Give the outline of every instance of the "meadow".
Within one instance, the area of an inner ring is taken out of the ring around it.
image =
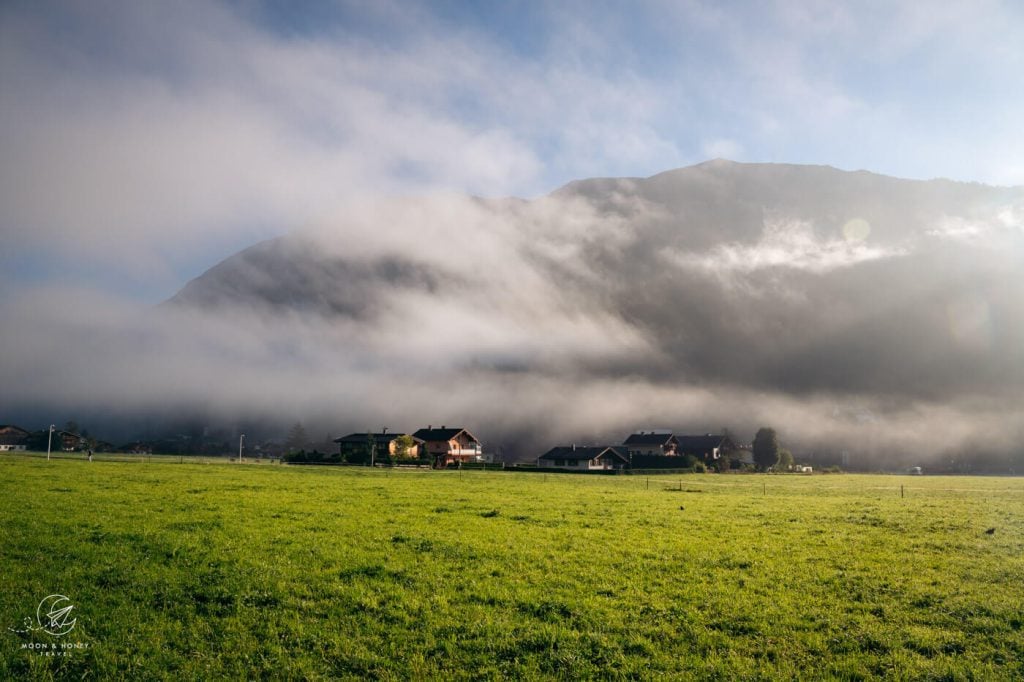
[[[1024,478],[852,475],[778,475],[600,476],[214,464],[175,459],[93,462],[0,456],[0,679],[618,679],[1024,679]],[[17,630],[45,596],[63,594],[74,604],[75,628],[62,636]]]

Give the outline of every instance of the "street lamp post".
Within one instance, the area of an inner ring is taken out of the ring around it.
[[[56,425],[51,424],[49,428],[48,441],[47,457],[47,461],[50,461],[50,457],[52,441],[52,436]]]
[[[240,464],[242,461],[242,456],[244,444],[245,434],[241,434],[239,444],[239,456],[238,460]]]

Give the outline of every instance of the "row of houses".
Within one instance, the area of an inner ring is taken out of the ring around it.
[[[621,444],[596,446],[556,446],[536,459],[539,467],[583,471],[610,470],[641,466],[645,468],[669,468],[683,459],[690,459],[709,465],[713,464],[728,452],[740,452],[742,460],[748,457],[726,434],[676,435],[669,431],[641,431],[629,435]]]
[[[726,435],[711,434],[695,435],[676,435],[669,431],[640,431],[630,434],[621,444],[592,446],[563,445],[552,448],[537,458],[536,463],[538,467],[582,471],[625,469],[630,467],[661,468],[680,466],[683,461],[698,461],[712,465],[727,452],[744,452]],[[435,468],[489,461],[479,440],[467,428],[429,425],[412,433],[382,431],[378,433],[353,433],[333,440],[343,461],[364,461],[370,463],[386,460],[429,460]],[[31,433],[12,425],[0,425],[0,452],[26,450]],[[85,441],[80,435],[62,431],[55,431],[54,448],[69,451],[84,449]],[[127,452],[151,452],[147,444],[133,443],[120,448]]]
[[[431,425],[412,434],[388,433],[386,429],[379,433],[356,433],[333,440],[338,445],[343,458],[352,459],[357,456],[381,457],[419,459],[430,459],[434,466],[441,468],[455,464],[486,461],[480,441],[465,428],[435,427]],[[0,425],[0,452],[15,452],[28,450],[33,437],[32,432],[14,425]],[[69,452],[86,449],[90,445],[89,441],[78,434],[56,430],[52,434],[52,449]],[[134,442],[117,449],[124,452],[150,454],[153,446],[139,442]],[[108,443],[94,442],[91,447],[103,451],[115,451],[114,446]],[[43,430],[44,443],[50,436]]]
[[[348,461],[369,457],[371,462],[376,458],[431,460],[433,467],[439,468],[466,463],[486,462],[481,442],[466,429],[461,427],[448,427],[443,425],[439,428],[430,425],[411,434],[398,432],[388,433],[386,428],[380,433],[355,433],[334,439],[342,458]]]
[[[629,435],[621,444],[593,446],[566,445],[554,447],[535,460],[538,467],[583,471],[610,470],[641,466],[648,468],[669,468],[683,466],[685,461],[697,461],[712,465],[727,452],[742,452],[727,435],[708,434],[698,435],[677,435],[667,431],[641,431]],[[488,461],[479,440],[465,428],[442,426],[436,429],[432,425],[411,434],[383,430],[379,433],[353,433],[333,440],[339,447],[339,456],[346,461],[381,461],[385,459],[429,459],[435,468]]]
[[[54,430],[51,435],[47,430],[32,432],[15,425],[0,425],[0,452],[21,452],[26,451],[31,447],[35,449],[45,448],[49,446],[56,451],[71,452],[93,450],[104,452],[120,451],[125,452],[139,452],[143,444],[133,443],[117,448],[109,442],[92,439],[80,434],[64,430]],[[152,451],[146,449],[147,454]]]
[[[0,425],[0,452],[15,452],[26,451],[29,447],[34,434],[26,429],[13,425]],[[54,449],[68,452],[87,449],[90,443],[88,439],[78,434],[62,430],[54,430],[51,436],[46,430],[35,434],[43,434]],[[99,441],[95,441],[92,446],[101,449],[109,449],[113,447],[111,444]]]

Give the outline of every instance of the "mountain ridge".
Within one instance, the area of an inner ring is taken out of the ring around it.
[[[503,386],[526,404],[551,402],[537,386],[556,383],[565,396],[597,389],[641,391],[643,405],[626,406],[604,418],[621,424],[638,415],[678,423],[675,410],[688,409],[697,428],[757,418],[756,396],[764,393],[781,412],[824,402],[871,405],[891,429],[879,442],[906,444],[932,433],[957,442],[972,436],[980,424],[1003,424],[997,414],[1022,408],[1012,397],[1024,389],[1024,284],[1024,190],[938,180],[908,180],[829,167],[713,161],[646,177],[577,180],[535,200],[434,197],[377,202],[354,208],[315,229],[262,242],[232,256],[188,284],[167,303],[170,308],[257,317],[262,329],[311,327],[334,346],[314,349],[308,365],[370,372],[367,381],[421,394],[425,386],[467,386],[429,398],[456,415],[492,413],[469,395],[492,395]],[[580,405],[564,406],[572,424],[598,421]],[[913,415],[945,412],[959,415],[945,424]],[[420,414],[420,407],[404,406],[403,413]],[[820,429],[799,427],[808,438]],[[593,414],[605,414],[584,399]]]

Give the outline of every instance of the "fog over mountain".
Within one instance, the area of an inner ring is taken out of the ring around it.
[[[206,409],[226,418],[305,419],[334,430],[459,424],[511,456],[532,457],[551,444],[623,438],[630,430],[653,427],[710,432],[726,425],[748,440],[759,425],[774,425],[784,443],[808,450],[848,450],[879,466],[977,454],[1020,457],[1024,435],[1024,190],[936,180],[913,181],[823,167],[713,161],[647,178],[583,179],[534,200],[433,196],[354,204],[327,220],[239,252],[189,283],[167,303],[143,314],[102,301],[66,308],[49,323],[12,334],[2,378],[27,386],[21,398],[40,406],[59,394],[65,405],[86,403],[112,410]]]

